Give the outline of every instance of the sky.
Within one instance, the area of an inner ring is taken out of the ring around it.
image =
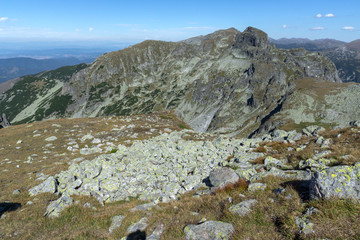
[[[258,28],[264,31],[272,38],[304,38],[315,39],[330,38],[349,42],[360,38],[360,0],[348,0],[304,0],[300,1],[290,0],[260,0],[254,1],[204,0],[189,0],[146,1],[134,0],[130,1],[110,0],[0,0],[0,42],[15,43],[36,41],[45,42],[109,42],[136,43],[148,39],[172,41],[176,41],[200,35],[208,34],[217,30],[233,27],[241,31],[250,26]]]

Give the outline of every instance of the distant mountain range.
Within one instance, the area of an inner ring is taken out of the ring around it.
[[[89,63],[96,59],[95,57],[83,59],[76,58],[74,57],[60,58],[44,59],[40,60],[31,58],[19,57],[14,58],[0,59],[0,83],[22,76],[32,74],[38,73],[43,71],[55,69],[63,66],[67,66],[74,65],[82,63]]]
[[[343,82],[360,82],[360,39],[348,43],[332,39],[327,39],[311,40],[304,38],[292,38],[290,39],[284,38],[276,40],[271,38],[268,40],[278,48],[288,49],[297,48],[304,48],[310,51],[317,51],[321,53],[331,59],[335,64],[339,72],[339,76]]]

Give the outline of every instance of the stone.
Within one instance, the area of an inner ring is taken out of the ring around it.
[[[314,125],[306,127],[302,130],[303,134],[307,136],[317,136],[319,132],[324,131],[325,129],[325,128]]]
[[[146,237],[146,240],[160,240],[161,238],[161,236],[165,228],[164,224],[161,224],[159,225],[155,228],[153,232],[150,236]]]
[[[0,118],[0,129],[3,128],[11,126],[11,124],[9,120],[8,121],[7,117],[5,113],[3,113]]]
[[[146,217],[142,217],[144,218],[141,218],[138,222],[131,225],[127,228],[127,233],[134,233],[138,231],[144,231],[148,225],[147,222],[148,219]]]
[[[212,240],[226,240],[230,239],[232,234],[234,231],[234,227],[229,223],[222,222],[218,221],[206,221],[206,222],[196,225],[188,225],[184,228],[185,238],[188,240],[203,240],[207,239]]]
[[[252,167],[243,168],[239,168],[234,171],[238,174],[239,177],[244,179],[248,181],[252,179],[257,173],[256,169],[252,165]]]
[[[56,136],[53,136],[46,138],[45,141],[49,141],[48,142],[57,140],[57,137]]]
[[[15,189],[17,190],[14,190],[12,194],[16,195],[20,194],[20,190],[19,189]]]
[[[260,183],[251,183],[250,185],[249,183],[248,190],[248,191],[253,192],[259,190],[265,190],[266,188],[266,184]]]
[[[268,170],[272,168],[273,167],[275,167],[283,169],[291,169],[292,167],[288,165],[287,166],[284,160],[280,160],[272,157],[270,156],[268,156],[264,161],[264,165]]]
[[[148,203],[140,205],[139,205],[129,210],[132,212],[137,211],[147,211],[156,206],[157,206],[156,203],[150,202],[152,203]]]
[[[112,233],[116,228],[120,227],[123,220],[124,220],[125,216],[121,215],[116,216],[112,217],[111,222],[112,222],[110,227],[109,228],[109,233]]]
[[[29,192],[30,196],[32,196],[36,195],[40,193],[46,193],[44,192],[55,193],[57,190],[57,182],[54,177],[50,176],[42,183],[30,189],[29,188]]]
[[[360,162],[358,162],[353,165],[347,166],[337,166],[315,172],[314,176],[310,183],[310,197],[313,199],[321,198],[325,198],[329,199],[335,197],[346,199],[350,198],[355,200],[360,201]]]
[[[214,170],[210,173],[209,178],[210,184],[214,187],[220,188],[225,186],[227,184],[232,183],[230,184],[236,183],[239,179],[239,177],[234,170],[229,168],[224,167],[222,168],[218,168]]]
[[[258,200],[252,199],[248,200],[246,200],[239,203],[240,204],[232,205],[229,209],[229,211],[235,214],[238,214],[239,216],[243,216],[251,212],[253,207],[256,205],[257,201]]]
[[[48,206],[44,215],[45,216],[47,216],[51,218],[58,217],[63,210],[67,207],[68,207],[72,205],[74,201],[73,200],[69,195],[65,194],[63,194],[60,198],[56,200],[51,202]]]

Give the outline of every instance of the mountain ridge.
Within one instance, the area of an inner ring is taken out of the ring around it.
[[[282,120],[275,117],[284,111],[290,110],[291,104],[285,104],[296,88],[296,79],[308,78],[315,82],[323,81],[340,82],[335,65],[327,58],[318,53],[299,49],[284,50],[276,48],[269,43],[267,34],[258,29],[249,27],[242,32],[235,29],[220,30],[208,35],[177,42],[169,42],[148,40],[122,50],[105,54],[96,59],[92,64],[77,68],[76,73],[70,71],[63,80],[57,79],[60,85],[50,91],[44,88],[38,93],[43,96],[33,104],[29,101],[21,106],[14,101],[18,94],[10,90],[2,96],[0,107],[1,112],[11,111],[10,105],[17,106],[18,111],[6,115],[20,123],[56,117],[91,117],[107,115],[125,115],[167,110],[174,110],[180,118],[196,130],[234,135],[247,136],[271,131],[283,125],[301,123],[296,118],[300,113],[290,115]],[[344,125],[345,122],[324,116],[332,114],[324,99],[302,92],[300,98],[313,99],[309,102],[295,103],[308,105],[299,109],[308,113],[300,121],[311,122],[319,122]],[[30,80],[35,84],[55,80],[47,75],[58,76],[50,72]],[[356,119],[357,114],[345,109],[349,119]],[[61,106],[55,104],[54,98],[65,100]],[[319,108],[311,107],[313,101]],[[336,114],[341,110],[336,109]]]

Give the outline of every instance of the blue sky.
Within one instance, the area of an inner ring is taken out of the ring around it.
[[[233,1],[225,0],[189,1],[185,0],[149,1],[131,0],[133,1],[95,0],[0,0],[0,42],[11,41],[104,41],[113,41],[134,43],[149,39],[176,41],[199,35],[207,34],[217,30],[234,27],[242,31],[248,26],[252,26],[267,32],[270,37],[278,39],[284,37],[298,37],[314,39],[325,38],[332,38],[349,42],[360,38],[360,0],[345,1],[329,0],[304,0],[300,1],[284,0]]]

